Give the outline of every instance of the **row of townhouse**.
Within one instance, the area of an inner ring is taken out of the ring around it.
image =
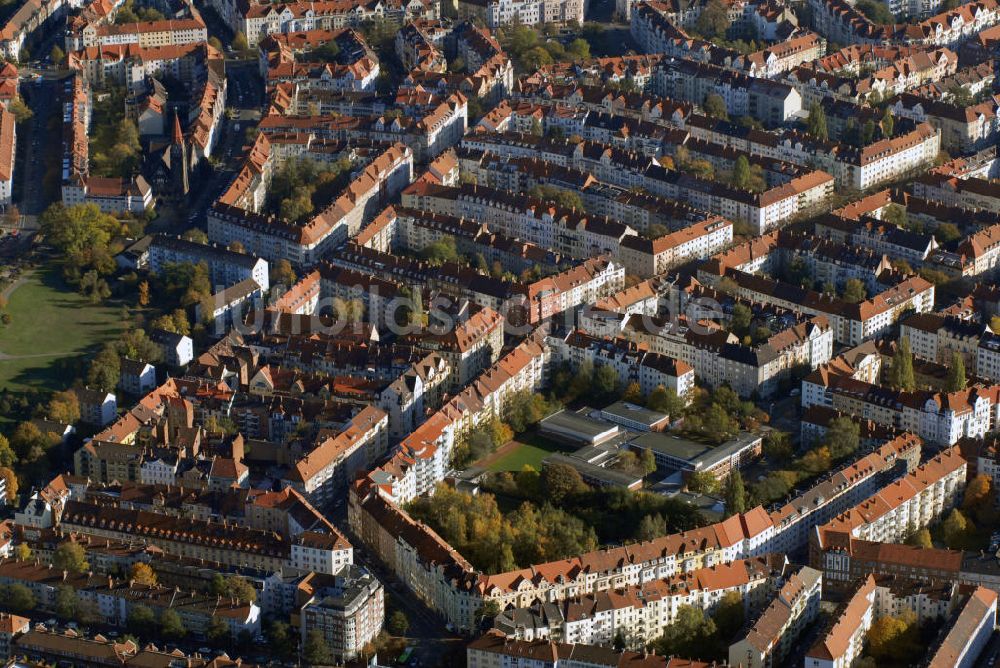
[[[359,245],[386,253],[401,249],[411,252],[419,252],[429,245],[444,239],[454,239],[458,252],[467,257],[475,257],[480,253],[489,267],[498,262],[504,271],[519,275],[537,266],[545,273],[555,273],[570,262],[559,254],[526,241],[491,231],[488,226],[479,221],[454,217],[447,215],[396,206],[388,207],[356,236],[354,240]]]
[[[546,376],[551,353],[546,344],[536,335],[528,338],[500,359],[402,440],[395,454],[386,462],[370,471],[365,477],[396,502],[405,503],[420,495],[432,493],[436,485],[444,479],[456,445],[464,441],[472,430],[491,419],[503,417],[507,403],[514,394],[525,391],[534,392],[542,387]]]
[[[895,0],[889,4],[890,11],[896,14],[904,13],[917,16],[929,16],[918,23],[906,23],[887,25],[880,25],[873,22],[846,0],[809,0],[808,5],[812,13],[814,29],[833,41],[843,44],[876,45],[890,43],[931,46],[956,46],[973,38],[980,32],[1000,22],[1000,12],[995,0],[979,0],[930,16],[942,6],[940,2],[923,0]]]
[[[735,116],[751,116],[770,126],[776,126],[787,122],[798,115],[802,110],[801,96],[795,88],[781,82],[755,77],[715,65],[687,60],[671,60],[660,64],[657,70],[654,85],[656,92],[672,99],[702,104],[708,95],[717,94],[724,100],[728,114]]]
[[[503,611],[495,618],[493,628],[509,638],[526,641],[549,640],[566,643],[611,646],[617,638],[622,639],[628,648],[641,649],[661,636],[666,628],[676,622],[679,606],[693,606],[713,614],[723,597],[732,591],[739,595],[747,616],[755,615],[763,609],[784,575],[785,559],[771,556],[740,560],[623,588],[584,595],[578,598],[552,602],[538,602],[526,608],[514,608]]]
[[[805,664],[806,668],[840,668],[851,665],[864,651],[867,632],[878,618],[912,612],[921,623],[927,620],[943,620],[946,629],[930,647],[926,666],[974,666],[996,623],[997,592],[981,586],[960,592],[956,584],[941,586],[921,584],[917,579],[904,576],[895,579],[868,574],[854,583],[849,598],[839,606],[820,638],[806,653]],[[904,546],[886,545],[887,550]]]
[[[894,116],[910,118],[918,122],[928,122],[941,132],[941,148],[952,153],[963,154],[984,149],[995,143],[1000,133],[1000,96],[992,96],[981,102],[968,106],[962,106],[949,102],[929,99],[906,93],[892,101],[891,108]]]
[[[958,175],[936,172],[922,175],[913,181],[913,194],[924,199],[934,200],[946,205],[973,210],[982,209],[992,213],[1000,213],[1000,190],[992,175]],[[995,163],[1000,168],[1000,160]],[[993,172],[1000,171],[994,168]]]
[[[295,83],[300,91],[320,90],[370,92],[374,91],[376,80],[380,73],[380,65],[376,56],[360,33],[351,27],[332,30],[315,30],[273,34],[263,39],[259,45],[259,62],[260,72],[268,88],[277,84]],[[333,62],[324,62],[319,59],[310,59],[310,53],[330,43],[335,44],[338,50],[336,58]]]
[[[884,255],[894,260],[903,260],[913,267],[919,267],[931,258],[938,245],[932,234],[911,231],[873,217],[856,220],[831,214],[818,218],[814,223],[814,235],[820,237],[858,248],[865,248],[875,253]]]
[[[406,472],[407,462],[398,459],[395,469],[384,467],[351,487],[348,519],[354,532],[422,600],[460,629],[472,629],[477,623],[476,613],[486,601],[495,601],[502,608],[527,608],[539,601],[551,603],[632,586],[768,554],[780,546],[782,552],[805,550],[808,535],[827,515],[822,509],[829,502],[833,514],[845,512],[856,497],[848,490],[853,486],[876,490],[884,481],[882,474],[904,459],[909,466],[919,455],[919,443],[907,435],[858,461],[856,473],[846,474],[828,501],[822,494],[830,485],[822,480],[814,494],[804,493],[803,498],[820,499],[810,513],[803,511],[804,519],[791,522],[789,513],[781,509],[771,516],[760,506],[715,524],[623,547],[604,549],[553,562],[493,575],[479,574],[432,530],[410,518],[395,500],[399,495],[396,484]]]
[[[148,264],[137,268],[147,268],[152,275],[160,275],[174,264],[206,264],[213,289],[229,287],[249,278],[253,279],[263,291],[269,290],[269,266],[267,260],[247,254],[235,252],[214,244],[203,244],[172,236],[159,234],[153,235],[148,246]]]
[[[528,25],[583,23],[586,3],[582,0],[458,0],[457,5],[459,18],[481,19],[491,30],[514,24]]]
[[[388,254],[349,242],[330,259],[332,264],[355,271],[369,272],[389,280],[422,285],[432,299],[436,296],[447,303],[466,300],[501,313],[509,325],[520,328],[560,317],[567,322],[572,322],[579,307],[618,290],[624,285],[624,268],[606,255],[599,255],[558,273],[529,282],[518,279],[497,279],[451,261],[437,266],[403,256]],[[413,325],[390,324],[390,328],[412,331]],[[397,310],[403,305],[399,299],[389,302],[389,307]],[[431,316],[440,304],[431,304]]]
[[[737,640],[729,646],[728,656],[730,665],[751,668],[764,668],[774,665],[780,665],[792,651],[795,642],[819,616],[822,591],[822,572],[804,565],[784,583],[763,613],[755,619],[747,630],[741,632]]]
[[[353,547],[337,530],[327,526],[324,531],[305,531],[295,536],[283,537],[271,531],[235,526],[217,522],[173,517],[158,513],[70,500],[66,502],[57,528],[82,535],[122,541],[139,540],[159,548],[168,555],[205,560],[233,567],[250,566],[268,570],[291,569],[296,571],[334,574],[345,565],[353,563]]]
[[[990,347],[981,345],[990,341],[994,338],[988,325],[954,316],[947,316],[935,313],[924,313],[911,316],[900,323],[900,337],[908,337],[913,355],[922,359],[950,366],[953,362],[955,354],[961,355],[968,372],[982,378],[993,379],[995,371],[995,360],[990,359]]]
[[[883,100],[944,79],[957,71],[958,56],[948,48],[863,46],[847,46],[837,52],[795,68],[786,76],[785,81],[797,87],[803,98],[803,108],[810,108],[813,103],[821,103],[828,98],[859,104],[876,95]]]
[[[439,20],[414,20],[409,22],[397,32],[394,42],[394,50],[404,69],[408,71],[417,70],[443,73],[447,71],[447,59],[444,53],[444,42],[450,31],[446,22]]]
[[[191,88],[197,88],[206,84],[209,68],[224,69],[223,54],[206,42],[191,42],[165,46],[143,47],[133,44],[112,45],[88,47],[68,54],[67,66],[76,71],[92,86],[99,87],[123,85],[131,96],[145,91],[150,77],[161,79],[167,77],[179,80]]]
[[[567,364],[575,371],[585,364],[589,364],[594,368],[609,366],[617,372],[620,386],[625,387],[634,382],[638,383],[644,395],[648,395],[659,387],[674,391],[678,397],[686,398],[695,386],[695,369],[685,362],[652,352],[625,339],[599,339],[578,330],[563,335],[553,334],[546,338],[552,350],[552,361]]]
[[[72,9],[79,8],[83,3],[76,0],[25,0],[13,13],[9,14],[0,28],[0,52],[6,60],[15,62],[21,60],[22,51],[29,38],[40,28],[45,24],[59,19]]]
[[[586,257],[598,253],[608,253],[623,265],[627,273],[643,277],[653,276],[690,259],[707,257],[732,242],[733,226],[730,221],[717,216],[711,216],[678,230],[653,239],[641,237],[630,227],[608,217],[590,216],[583,212],[564,210],[531,197],[511,195],[518,190],[505,192],[481,186],[438,186],[427,183],[416,183],[403,193],[403,206],[432,212],[437,215],[475,220],[509,237],[522,239],[540,248],[547,248],[567,257]]]
[[[807,375],[802,382],[802,404],[804,408],[817,405],[835,409],[889,427],[911,431],[929,442],[942,445],[952,445],[962,438],[980,437],[997,426],[1000,413],[1000,386],[986,386],[978,385],[956,392],[936,392],[928,390],[904,391],[892,390],[857,378],[849,372],[840,369],[841,364],[832,364]]]
[[[359,231],[365,221],[374,217],[388,199],[400,192],[412,179],[413,152],[403,144],[391,145],[379,154],[353,177],[340,196],[304,224],[299,225],[257,213],[263,205],[275,163],[270,154],[270,142],[262,133],[250,151],[244,166],[230,187],[213,205],[208,214],[208,235],[213,242],[228,246],[238,240],[248,252],[272,261],[286,259],[296,266],[309,265],[321,258],[325,253]]]
[[[61,166],[61,195],[63,204],[69,206],[87,203],[95,204],[105,213],[126,213],[141,214],[153,204],[153,191],[142,175],[129,179],[91,177],[89,173],[89,133],[92,110],[92,95],[90,85],[79,72],[64,80],[61,100],[63,144]]]
[[[418,427],[420,421],[429,410],[437,410],[440,406],[444,392],[452,378],[452,368],[444,356],[435,351],[416,363],[379,393],[379,406],[388,416],[388,434],[395,439],[400,439],[412,432]],[[453,355],[460,355],[462,350],[454,350]],[[459,344],[469,344],[466,340],[460,339]],[[496,355],[500,354],[498,345]]]
[[[11,203],[14,175],[17,137],[15,116],[4,105],[0,110],[0,205],[6,205]]]
[[[919,467],[879,491],[849,510],[835,517],[829,522],[814,529],[809,538],[810,561],[814,566],[823,570],[827,579],[832,578],[825,562],[838,559],[837,553],[855,539],[885,543],[901,542],[913,532],[927,527],[955,506],[965,488],[968,464],[957,447],[951,447],[939,453]]]
[[[932,310],[934,302],[934,286],[920,276],[912,276],[864,301],[852,304],[835,297],[822,295],[816,292],[737,270],[726,269],[723,276],[735,283],[734,294],[742,298],[812,315],[822,315],[828,318],[836,342],[854,346],[866,340],[884,336],[891,331],[901,316],[912,311],[923,313]],[[699,270],[699,279],[716,286],[723,277]]]
[[[282,484],[298,491],[318,507],[329,507],[338,496],[342,496],[348,485],[360,471],[369,470],[388,450],[389,419],[387,413],[373,406],[367,406],[356,415],[337,433],[323,436],[312,450],[306,453],[286,471],[282,478]]]
[[[584,320],[584,327],[594,336],[618,336],[658,354],[693,368],[697,377],[712,388],[727,385],[741,396],[771,396],[801,368],[815,368],[831,359],[834,337],[826,317],[818,316],[789,325],[757,344],[748,344],[722,328],[683,318],[668,321],[634,313],[624,318],[596,319]]]
[[[439,5],[428,0],[352,0],[345,2],[322,0],[315,2],[294,1],[275,4],[257,1],[239,2],[235,0],[213,0],[210,4],[219,14],[226,24],[245,34],[249,43],[256,46],[266,35],[319,29],[328,30],[349,26],[357,27],[368,21],[387,20],[399,25],[413,19],[438,19],[440,10]]]
[[[460,91],[453,91],[428,107],[421,106],[414,116],[388,116],[384,114],[369,116],[358,116],[355,110],[348,108],[348,115],[332,117],[312,116],[286,116],[280,113],[271,113],[261,121],[260,131],[272,135],[283,132],[307,132],[324,139],[355,140],[406,144],[413,154],[415,161],[424,162],[429,161],[460,141],[467,127],[468,111],[468,98]],[[325,65],[320,65],[319,71],[330,68]]]
[[[936,81],[956,73],[959,58],[956,53],[946,48],[935,48],[901,45],[876,45],[868,46],[848,45],[834,52],[818,58],[810,63],[810,67],[820,72],[832,74],[850,74],[858,77],[869,71],[874,78],[878,73],[892,68],[898,72],[906,72],[908,79],[904,89],[919,86],[926,81]]]
[[[641,189],[658,197],[685,202],[698,209],[711,212],[729,220],[748,224],[760,235],[794,216],[816,210],[833,194],[835,178],[822,170],[806,171],[759,193],[734,187],[726,183],[696,176],[689,173],[664,167],[650,157],[627,153],[608,146],[589,142],[562,146],[553,142],[534,142],[520,134],[500,135],[478,133],[467,135],[462,141],[462,147],[503,156],[536,158],[589,173],[599,181],[626,189]],[[803,165],[809,161],[792,160]],[[724,146],[726,141],[716,142]]]
[[[179,591],[173,587],[139,584],[126,580],[119,580],[90,573],[70,574],[34,562],[5,559],[0,564],[0,582],[6,585],[21,585],[27,587],[35,597],[39,609],[55,612],[62,604],[63,592],[68,591],[73,594],[79,607],[84,607],[93,614],[96,622],[117,627],[124,627],[135,608],[142,606],[152,609],[157,618],[166,610],[171,610],[177,614],[186,628],[203,635],[211,622],[218,619],[225,623],[233,640],[243,633],[258,634],[261,629],[260,609],[255,602],[238,601],[196,591]]]
[[[93,47],[102,47],[116,45],[133,44],[143,48],[151,48],[201,42],[207,42],[208,31],[197,10],[192,8],[192,17],[182,19],[167,19],[126,24],[108,23],[89,24],[78,33],[67,33],[66,46],[71,52]]]
[[[777,132],[763,132],[739,127],[727,122],[692,116],[685,126],[692,136],[735,148],[750,154],[779,159],[802,165],[813,165],[832,175],[839,186],[864,191],[898,179],[909,173],[932,164],[940,151],[941,133],[929,123],[918,123],[910,130],[897,129],[897,136],[890,139],[880,139],[859,149],[841,144],[816,140],[794,129]]]

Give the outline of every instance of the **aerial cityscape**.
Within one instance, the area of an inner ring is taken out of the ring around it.
[[[523,668],[993,668],[1000,648],[1000,0],[0,0],[0,667],[238,668],[307,666]]]

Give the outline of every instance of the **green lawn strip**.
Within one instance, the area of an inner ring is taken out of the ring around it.
[[[63,282],[55,270],[41,270],[30,275],[10,295],[7,310],[11,317],[11,323],[0,330],[0,353],[15,359],[0,359],[0,388],[37,388],[62,389],[73,381],[65,372],[66,359],[94,353],[104,343],[117,337],[121,333],[120,308],[114,303],[94,305]]]

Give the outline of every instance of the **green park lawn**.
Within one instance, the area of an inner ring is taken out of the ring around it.
[[[518,444],[486,467],[491,471],[521,471],[526,464],[538,471],[542,471],[542,461],[551,454],[557,452],[566,452],[570,449],[533,431],[518,436],[514,441]]]
[[[58,390],[69,386],[73,379],[67,370],[78,357],[95,353],[104,343],[117,337],[122,329],[119,306],[113,305],[94,305],[63,282],[55,270],[40,270],[27,275],[9,296],[7,310],[11,317],[11,324],[0,327],[0,389],[23,389],[28,388]]]

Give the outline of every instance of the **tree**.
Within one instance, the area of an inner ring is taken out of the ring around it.
[[[734,305],[729,324],[730,332],[740,337],[748,333],[752,318],[752,311],[746,304],[739,302]]]
[[[798,462],[798,467],[801,472],[808,476],[814,476],[829,470],[832,460],[829,448],[824,446],[812,450],[805,454]]]
[[[65,424],[72,424],[76,422],[80,419],[80,410],[79,401],[76,393],[71,390],[66,390],[54,394],[49,403],[48,412],[49,419]]]
[[[949,222],[943,222],[938,224],[934,230],[934,236],[937,241],[942,244],[947,244],[962,237],[962,234],[958,227],[953,223]]]
[[[577,61],[589,60],[591,57],[591,52],[589,43],[585,39],[579,38],[575,38],[567,47],[566,52],[568,56]]]
[[[716,623],[710,618],[706,618],[703,608],[689,605],[683,605],[678,608],[674,623],[666,627],[663,635],[655,643],[658,652],[664,656],[695,657],[709,656],[713,654],[713,650],[718,644]]]
[[[664,386],[660,385],[650,393],[645,406],[651,410],[668,414],[672,420],[678,418],[683,411],[685,406],[684,402],[677,394],[673,388],[667,389]]]
[[[895,121],[891,109],[887,107],[880,122],[881,127],[884,137],[889,138],[893,137],[894,125]]]
[[[59,65],[62,63],[66,56],[65,52],[57,45],[54,45],[50,52],[50,58],[53,65]]]
[[[130,577],[137,585],[144,585],[152,587],[157,585],[158,581],[157,575],[153,568],[147,564],[142,562],[136,562],[131,568],[130,573]]]
[[[907,215],[906,210],[900,204],[892,203],[883,208],[881,215],[881,220],[900,227],[904,227],[907,222]]]
[[[14,499],[16,499],[19,489],[19,485],[17,476],[11,468],[4,466],[0,466],[0,475],[4,480],[6,484],[6,499],[8,503],[12,503]]]
[[[619,377],[615,369],[609,365],[601,365],[595,370],[593,386],[594,393],[603,398],[609,398],[615,395],[617,389]]]
[[[36,599],[32,592],[27,586],[18,583],[7,586],[2,589],[3,598],[5,605],[15,612],[21,613],[30,611],[36,609]]]
[[[220,617],[213,617],[210,622],[206,634],[207,638],[215,645],[220,645],[228,642],[231,638],[231,632],[227,623]]]
[[[8,105],[8,110],[13,113],[16,123],[23,123],[31,119],[34,115],[31,109],[23,100],[20,96],[16,96]]]
[[[868,654],[880,664],[889,663],[896,665],[910,665],[918,660],[925,646],[920,642],[919,629],[915,615],[911,612],[907,612],[900,616],[884,616],[875,620],[868,632],[867,637],[869,646]]]
[[[55,612],[61,618],[68,620],[75,620],[78,608],[78,600],[76,591],[72,586],[66,585],[61,585],[57,587],[55,602]]]
[[[312,629],[308,631],[305,639],[302,656],[305,662],[310,665],[326,665],[332,663],[333,659],[332,654],[323,633],[320,629]]]
[[[859,303],[867,299],[867,290],[863,282],[855,277],[847,281],[841,298],[846,302],[854,304]]]
[[[970,513],[977,513],[992,505],[994,495],[992,490],[991,477],[985,474],[978,474],[967,485],[963,499],[962,506],[963,510]]]
[[[549,499],[558,506],[562,504],[567,497],[586,489],[586,485],[576,469],[566,464],[555,463],[544,467],[541,478],[542,485]]]
[[[770,431],[765,436],[763,446],[763,452],[768,461],[772,466],[790,461],[793,456],[793,450],[789,434],[781,431]]]
[[[878,0],[859,0],[856,5],[856,8],[865,15],[868,19],[877,24],[886,25],[894,23],[894,18],[885,3]]]
[[[91,361],[86,378],[87,386],[104,391],[113,391],[119,382],[121,365],[121,358],[112,345],[101,350]]]
[[[77,574],[85,572],[89,569],[89,564],[86,559],[86,552],[82,545],[78,543],[70,541],[66,541],[59,545],[55,550],[52,557],[52,565],[57,570],[66,571],[72,574]]]
[[[647,448],[642,450],[640,457],[640,463],[642,471],[645,475],[649,475],[657,470],[657,466],[654,454],[651,449]]]
[[[687,480],[687,487],[689,491],[701,494],[715,494],[719,489],[720,485],[716,476],[707,470],[691,473]]]
[[[916,386],[913,365],[913,358],[910,346],[909,338],[904,336],[900,339],[899,344],[894,352],[888,371],[888,383],[894,388],[911,392]]]
[[[289,261],[285,259],[280,259],[274,266],[271,277],[272,284],[280,284],[290,288],[296,281],[296,275]]]
[[[168,608],[161,613],[160,620],[161,632],[165,637],[176,640],[182,638],[187,634],[187,630],[180,616],[175,610]]]
[[[807,120],[807,132],[813,137],[822,141],[827,141],[829,138],[827,120],[823,106],[815,101],[811,106],[809,116]]]
[[[709,40],[721,38],[724,38],[730,26],[730,23],[727,6],[720,0],[709,0],[702,10],[696,21],[695,26],[700,35]]]
[[[244,33],[239,30],[234,36],[232,46],[235,51],[241,52],[246,51],[250,48],[246,37]]]
[[[933,542],[930,532],[926,527],[912,533],[906,540],[906,544],[926,548],[933,548]]]
[[[702,106],[706,114],[710,117],[724,120],[728,118],[727,108],[724,99],[719,95],[715,93],[709,93],[706,97]]]
[[[31,558],[32,552],[30,548],[27,543],[23,542],[19,543],[15,549],[15,555],[18,561],[26,561]]]
[[[735,187],[741,189],[748,189],[750,182],[751,172],[749,162],[746,156],[742,154],[735,160],[731,180],[731,184]]]
[[[720,600],[713,619],[718,629],[719,637],[725,641],[733,637],[742,627],[745,621],[745,610],[742,596],[736,591],[729,591]]]
[[[111,293],[110,288],[106,280],[100,277],[99,273],[95,270],[90,270],[83,274],[79,284],[80,293],[88,297],[92,304],[97,304],[109,297]]]
[[[949,89],[948,94],[950,98],[950,102],[955,105],[963,108],[971,106],[974,104],[974,97],[969,90],[968,87],[962,86],[956,84]]]
[[[963,513],[956,508],[951,511],[942,524],[942,531],[945,542],[949,548],[961,547],[965,540],[966,535],[970,528],[970,523]]]
[[[279,621],[272,621],[267,630],[267,635],[270,645],[279,656],[285,658],[291,656],[295,647],[295,639],[291,632],[290,626],[287,622]]]
[[[945,389],[948,392],[956,392],[966,389],[967,381],[963,355],[958,352],[954,352],[952,358],[952,363],[949,371]]]
[[[144,307],[149,304],[150,294],[149,282],[144,280],[139,283],[138,290],[138,306]]]
[[[208,244],[209,240],[206,232],[198,228],[190,228],[182,234],[182,238],[193,243]]]
[[[247,579],[241,576],[231,576],[225,579],[225,583],[223,591],[223,596],[235,599],[244,602],[252,603],[256,601],[257,597],[256,589],[253,586]]]
[[[389,630],[393,635],[402,637],[406,635],[410,625],[409,621],[405,613],[400,610],[395,610],[390,616],[387,626]]]
[[[208,44],[215,49],[220,52],[224,51],[224,46],[221,41],[217,37],[213,36],[208,39]]]
[[[631,403],[639,405],[643,404],[643,397],[640,383],[632,381],[627,387],[622,397],[622,400]]]
[[[500,614],[501,610],[499,602],[493,599],[490,599],[485,601],[479,612],[479,618],[486,620],[493,620]],[[400,636],[405,634],[396,634]]]
[[[723,495],[727,514],[739,514],[746,511],[746,492],[744,482],[741,474],[738,470],[734,470],[726,479],[723,491]]]
[[[860,425],[846,415],[832,419],[828,427],[825,440],[830,452],[830,456],[834,459],[841,459],[855,452],[860,445]]]
[[[16,463],[17,459],[16,455],[10,444],[9,440],[4,435],[0,434],[0,466],[11,467]]]
[[[142,604],[136,604],[131,606],[128,612],[126,623],[129,631],[140,637],[148,637],[156,632],[156,618],[155,614],[151,608]]]

